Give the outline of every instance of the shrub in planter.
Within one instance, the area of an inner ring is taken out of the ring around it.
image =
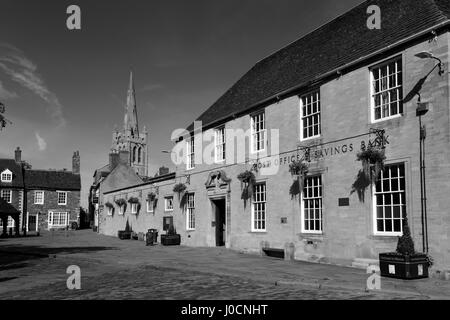
[[[379,257],[380,265],[380,272],[382,276],[403,279],[409,279],[428,278],[428,269],[431,265],[429,257],[424,253],[416,253],[414,247],[414,243],[410,233],[410,231],[406,216],[403,222],[403,235],[399,237],[396,252],[380,253]]]
[[[164,245],[180,245],[181,241],[181,237],[180,235],[176,233],[176,230],[172,224],[171,224],[168,229],[166,235],[161,235],[161,244]]]
[[[360,151],[357,155],[357,161],[362,161],[362,169],[367,179],[374,183],[378,177],[379,173],[383,170],[384,165],[384,161],[386,158],[384,153],[384,149],[380,149],[373,147],[368,147],[367,149]]]
[[[241,191],[242,189],[241,197],[244,201],[244,208],[246,205],[246,203],[249,198],[250,200],[253,195],[254,187],[256,183],[256,179],[255,176],[252,171],[246,170],[237,176],[238,180],[240,180],[241,184]]]
[[[127,220],[125,228],[125,230],[119,230],[118,233],[118,237],[122,240],[127,239],[131,239],[132,231],[132,229],[129,224],[128,220]]]
[[[289,164],[289,171],[293,177],[294,179],[293,183],[290,188],[289,192],[291,196],[291,198],[293,198],[300,194],[303,190],[304,186],[304,180],[309,169],[307,164],[305,163],[301,160],[295,160]]]

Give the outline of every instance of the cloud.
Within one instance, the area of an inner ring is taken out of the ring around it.
[[[37,71],[37,66],[32,61],[27,58],[21,50],[9,44],[4,43],[0,43],[0,69],[10,76],[12,80],[18,83],[24,87],[30,90],[48,103],[47,111],[58,126],[65,126],[66,122],[63,113],[63,107],[54,93],[49,89],[40,75]]]
[[[17,98],[17,94],[14,92],[7,90],[3,85],[1,81],[0,82],[0,99],[7,100]]]
[[[38,132],[35,132],[35,138],[36,136],[38,146],[40,151],[42,151],[46,150],[47,146],[47,144],[45,140],[46,139],[44,139],[40,136]]]

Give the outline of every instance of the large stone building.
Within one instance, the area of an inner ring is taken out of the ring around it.
[[[56,229],[75,228],[79,225],[81,180],[80,175],[80,156],[78,151],[74,152],[72,159],[72,171],[65,170],[34,170],[29,164],[22,160],[21,151],[18,147],[15,152],[15,159],[0,159],[0,173],[1,177],[0,188],[0,194],[2,199],[21,213],[13,219],[14,215],[6,216],[0,222],[0,227],[3,231],[13,228],[17,234],[20,230],[33,231]]]
[[[125,107],[124,120],[122,130],[115,128],[112,135],[112,143],[109,156],[109,163],[96,170],[93,175],[93,183],[90,188],[88,202],[89,207],[88,210],[93,220],[94,229],[98,229],[100,216],[98,215],[102,209],[102,199],[103,191],[101,186],[103,181],[113,170],[119,163],[128,165],[140,179],[148,177],[148,149],[147,145],[148,139],[148,133],[144,125],[142,133],[139,131],[138,122],[138,117],[135,92],[134,86],[133,73],[130,72],[129,86],[127,93],[127,101]]]
[[[176,167],[176,176],[159,187],[158,205],[160,210],[170,208],[177,231],[181,234],[182,244],[190,246],[225,246],[232,249],[260,253],[267,248],[282,249],[287,256],[301,260],[359,266],[376,263],[380,252],[394,251],[403,229],[403,220],[407,216],[417,251],[428,252],[434,258],[436,270],[450,269],[450,118],[450,82],[448,70],[450,37],[450,6],[447,0],[380,0],[367,1],[271,55],[259,62],[197,119],[203,126],[197,131],[193,125],[176,142],[174,152],[182,155],[184,162]],[[370,146],[386,156],[384,169],[371,182],[364,179],[361,161],[357,161],[357,154]],[[111,204],[119,197],[138,197],[143,204],[155,183],[109,189],[105,196]],[[301,191],[293,191],[294,180],[288,165],[301,159],[308,168]],[[236,177],[247,170],[252,171],[256,179],[251,198],[246,201],[242,199],[243,184]],[[369,29],[367,25],[367,7],[378,4],[382,13],[381,29]],[[104,233],[113,234],[125,227],[127,212],[121,217],[113,215],[105,220]],[[156,226],[144,210],[132,220],[134,229],[144,230]],[[181,182],[187,186],[187,198],[181,204],[169,187]],[[421,166],[420,142],[425,141],[424,166]],[[419,135],[419,115],[426,111],[421,120],[426,129]],[[160,202],[163,196],[171,205],[164,208]],[[212,161],[205,161],[204,154],[213,154]]]

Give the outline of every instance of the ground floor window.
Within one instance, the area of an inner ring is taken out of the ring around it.
[[[266,231],[266,183],[261,183],[255,185],[252,207],[252,231]]]
[[[146,203],[147,212],[152,213],[154,212],[154,199],[153,201],[147,200]]]
[[[48,223],[49,227],[63,227],[68,225],[68,213],[66,212],[49,212],[48,219]]]
[[[187,226],[187,230],[195,230],[195,197],[193,193],[189,193],[188,195],[187,193],[186,210]]]
[[[305,178],[304,187],[302,196],[301,207],[302,232],[309,233],[322,233],[323,229],[322,208],[322,176],[313,176]]]
[[[136,214],[138,211],[138,204],[136,203],[131,203],[131,212],[132,214]]]
[[[10,217],[12,216],[8,216],[8,220],[7,227],[10,228],[14,228],[15,226],[15,222],[13,218]],[[3,221],[4,220],[0,219],[0,226],[2,229],[3,225]]]
[[[401,235],[403,230],[402,222],[406,212],[405,174],[405,168],[404,164],[397,164],[393,165],[387,165],[380,174],[376,183],[373,197],[374,205],[375,231],[376,234],[387,235]]]

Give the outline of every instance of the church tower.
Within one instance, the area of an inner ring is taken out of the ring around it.
[[[148,176],[148,163],[147,154],[148,150],[147,148],[148,134],[145,125],[142,132],[139,132],[137,111],[133,77],[133,73],[130,71],[130,77],[125,108],[124,121],[122,130],[120,130],[116,127],[113,133],[111,152],[114,153],[118,153],[121,151],[129,151],[128,163],[135,171],[140,176]]]

